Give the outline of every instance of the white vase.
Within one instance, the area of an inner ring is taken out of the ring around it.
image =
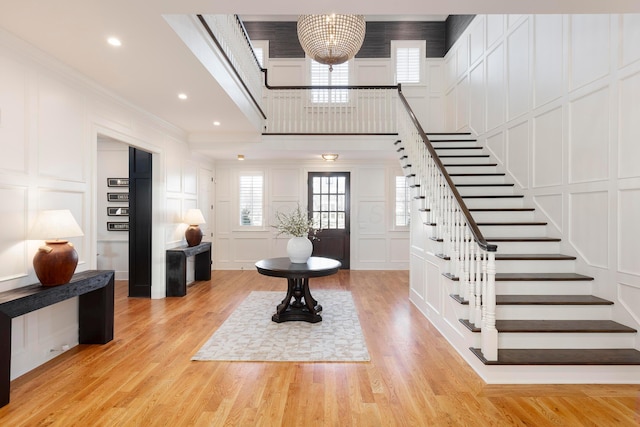
[[[287,253],[292,263],[306,263],[308,259],[311,255],[313,250],[313,246],[311,241],[306,237],[293,237],[288,241],[287,246]]]

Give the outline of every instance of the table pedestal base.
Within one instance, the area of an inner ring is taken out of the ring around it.
[[[308,282],[308,278],[288,278],[288,289],[286,297],[277,307],[277,311],[272,317],[273,321],[279,323],[289,321],[305,321],[311,323],[316,323],[322,321],[322,317],[318,314],[322,311],[322,306],[313,298],[310,292]]]

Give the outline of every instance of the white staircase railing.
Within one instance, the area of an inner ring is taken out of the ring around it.
[[[288,86],[280,87],[267,85],[266,96],[266,119],[265,133],[274,134],[397,134],[396,111],[397,86],[378,86],[374,87],[356,86]]]
[[[496,272],[495,255],[498,246],[487,243],[461,197],[428,138],[399,88],[397,121],[399,138],[406,156],[404,164],[410,164],[413,182],[420,185],[414,187],[424,203],[428,222],[434,224],[435,237],[442,239],[443,252],[450,257],[451,275],[458,278],[457,294],[469,302],[469,321],[476,326],[481,326],[482,354],[489,361],[497,361],[498,338],[495,320],[495,276]]]

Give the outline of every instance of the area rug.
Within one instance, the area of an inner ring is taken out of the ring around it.
[[[285,296],[285,292],[253,291],[248,296],[192,358],[197,361],[275,361],[298,362],[356,362],[369,361],[370,357],[350,292],[331,290],[312,290],[313,296],[323,308],[321,314],[323,321],[314,324],[298,321],[276,323],[271,320],[277,306]]]

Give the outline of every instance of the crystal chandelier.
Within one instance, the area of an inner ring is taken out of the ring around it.
[[[309,57],[322,64],[328,65],[331,72],[334,65],[343,63],[354,57],[361,47],[365,36],[366,24],[363,15],[351,15],[331,14],[329,15],[302,15],[298,18],[297,27],[298,38],[303,49]]]

